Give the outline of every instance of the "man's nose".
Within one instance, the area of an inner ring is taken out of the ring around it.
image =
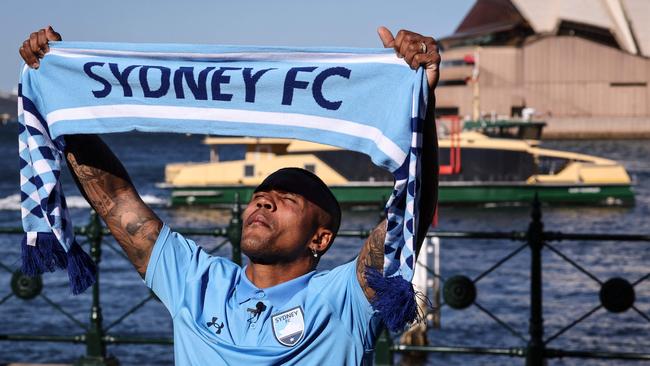
[[[257,208],[263,208],[268,210],[275,211],[276,206],[272,198],[267,195],[258,198],[256,205]]]

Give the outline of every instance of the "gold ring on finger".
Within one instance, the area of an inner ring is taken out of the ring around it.
[[[427,53],[427,46],[425,42],[420,42],[420,45],[421,53]]]

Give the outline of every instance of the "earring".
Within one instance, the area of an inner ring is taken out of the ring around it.
[[[317,258],[318,257],[318,253],[312,248],[311,247],[312,254],[314,258]]]

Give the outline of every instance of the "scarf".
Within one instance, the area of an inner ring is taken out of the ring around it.
[[[54,42],[37,70],[23,67],[20,80],[18,112],[20,125],[19,142],[22,223],[25,233],[22,243],[22,271],[31,276],[58,269],[67,269],[72,293],[78,294],[94,283],[95,264],[76,242],[59,177],[65,144],[63,136],[67,134],[111,133],[130,131],[193,133],[238,136],[291,138],[331,145],[368,154],[375,164],[392,172],[395,179],[394,188],[385,208],[388,222],[383,273],[366,272],[369,283],[377,292],[373,305],[390,329],[398,329],[416,316],[411,283],[415,259],[413,244],[418,212],[416,193],[419,187],[419,160],[428,89],[423,68],[413,71],[389,49],[301,48],[96,43]]]

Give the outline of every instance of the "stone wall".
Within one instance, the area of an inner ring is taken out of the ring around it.
[[[644,139],[650,138],[650,117],[611,117],[561,118],[558,117],[546,119],[547,125],[544,131],[543,138],[548,139]]]

